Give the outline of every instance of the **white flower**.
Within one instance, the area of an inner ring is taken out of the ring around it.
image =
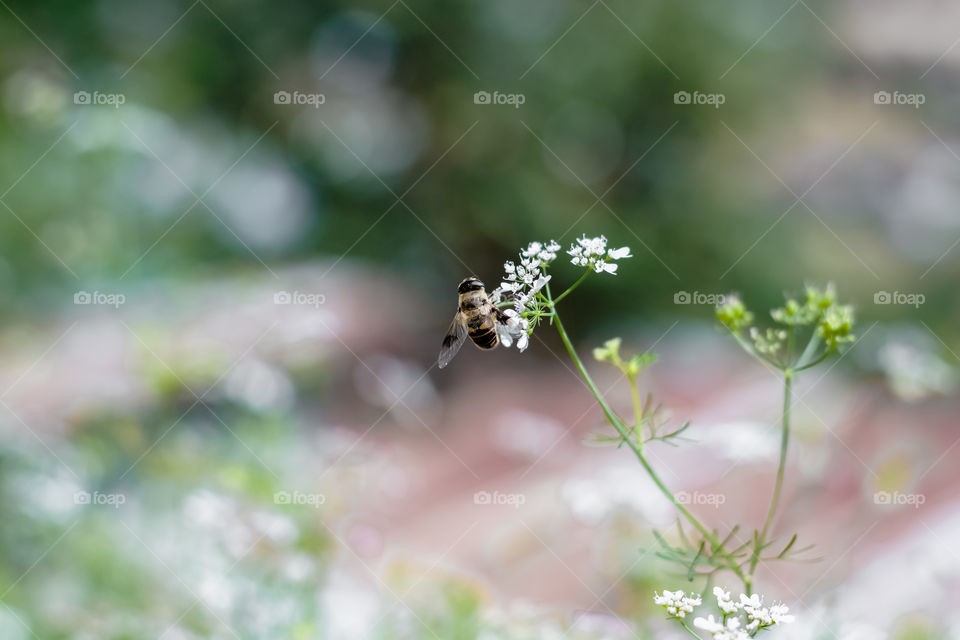
[[[724,591],[721,587],[715,586],[713,589],[713,594],[717,600],[718,608],[725,614],[730,614],[740,610],[740,605],[731,600],[731,596],[729,591]]]
[[[789,614],[789,608],[782,604],[775,604],[768,608],[763,606],[763,598],[758,594],[754,594],[749,597],[741,593],[740,600],[740,607],[746,615],[747,621],[746,628],[752,632],[762,628],[770,627],[779,623],[788,624],[794,621],[794,616]]]
[[[608,261],[631,257],[629,246],[607,250],[607,239],[603,236],[588,239],[585,235],[574,242],[567,252],[571,257],[571,264],[582,267],[588,267],[597,272],[616,273],[618,266]]]
[[[711,633],[715,633],[724,629],[724,624],[720,621],[715,620],[712,614],[705,619],[701,617],[696,618],[693,623],[695,627],[702,629]]]
[[[673,592],[664,590],[662,595],[655,593],[654,602],[664,607],[669,615],[682,620],[689,613],[693,613],[693,608],[702,604],[700,596],[696,594],[687,597],[684,591],[680,590]]]
[[[710,633],[713,640],[748,640],[750,637],[748,631],[740,628],[741,623],[739,619],[735,617],[726,621],[726,625],[721,621],[714,619],[713,615],[709,615],[706,619],[697,617],[694,621],[694,626]]]
[[[794,622],[795,618],[794,616],[789,614],[789,608],[785,605],[781,604],[771,605],[770,612],[774,624],[788,624]]]
[[[763,598],[758,593],[750,596],[741,593],[738,603],[732,600],[730,592],[720,587],[713,587],[713,594],[723,615],[719,620],[711,614],[706,617],[697,617],[694,621],[694,626],[711,634],[711,640],[750,640],[759,630],[769,628],[779,623],[790,623],[794,621],[794,616],[788,614],[789,608],[782,604],[775,604],[767,608],[763,606]],[[677,593],[664,592],[664,596],[654,600],[667,607],[670,614],[670,606],[680,611]],[[678,618],[683,616],[672,613]]]
[[[745,610],[749,612],[753,609],[762,607],[762,597],[758,594],[754,594],[749,597],[745,594],[740,594],[740,604]]]
[[[632,257],[629,247],[622,247],[618,249],[613,249],[609,250],[607,255],[609,259],[616,260],[629,257]]]
[[[508,319],[504,326],[498,330],[501,343],[508,348],[515,343],[520,352],[525,350],[529,344],[529,335],[532,331],[529,321],[523,317],[526,312],[536,311],[538,307],[537,293],[549,282],[551,276],[543,274],[543,270],[556,258],[560,245],[552,240],[548,242],[532,242],[519,253],[520,261],[508,261],[504,263],[504,278],[500,285],[489,295],[494,305],[509,301],[514,306],[504,312]]]
[[[529,324],[527,320],[519,315],[515,309],[505,309],[503,314],[507,322],[498,325],[498,335],[500,342],[503,346],[508,348],[516,342],[518,350],[522,352],[525,351],[529,343]]]

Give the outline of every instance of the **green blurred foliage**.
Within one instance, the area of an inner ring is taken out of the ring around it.
[[[877,287],[860,263],[811,217],[798,208],[722,280],[717,280],[777,217],[788,195],[728,130],[738,131],[765,157],[791,140],[787,123],[806,98],[834,80],[826,75],[844,55],[825,45],[831,37],[809,14],[793,13],[751,49],[758,36],[781,16],[790,3],[665,3],[489,2],[333,3],[287,2],[275,7],[246,0],[219,5],[116,0],[84,5],[13,2],[8,6],[20,19],[0,23],[0,73],[5,80],[5,108],[0,114],[0,166],[12,185],[1,220],[5,308],[11,314],[62,302],[64,293],[106,282],[132,291],[156,277],[189,277],[201,270],[261,269],[264,263],[343,253],[399,270],[429,289],[445,290],[469,269],[493,281],[502,262],[530,239],[606,233],[615,246],[630,244],[636,257],[621,275],[587,290],[585,304],[613,295],[618,311],[665,308],[677,290],[739,290],[775,300],[784,282],[837,279],[863,296]],[[235,212],[228,192],[245,167],[254,173],[268,167],[296,185],[300,204],[267,193],[252,211]],[[672,95],[680,90],[725,93],[724,108],[678,108]],[[126,102],[119,107],[72,104],[73,91],[122,92]],[[321,108],[273,104],[277,90],[325,94]],[[522,107],[473,104],[478,90],[525,94]],[[867,247],[883,242],[853,218],[845,232],[863,234]],[[277,242],[257,243],[266,227],[287,231]],[[193,202],[216,182],[207,206]]]

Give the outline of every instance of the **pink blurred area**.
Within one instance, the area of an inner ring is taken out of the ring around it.
[[[323,305],[276,305],[270,278],[199,282],[171,301],[162,290],[129,302],[119,314],[93,311],[7,336],[10,356],[0,370],[6,405],[20,420],[49,434],[65,433],[88,412],[107,405],[136,411],[158,400],[140,373],[146,368],[170,369],[186,384],[247,403],[295,413],[307,448],[288,464],[328,497],[315,524],[337,535],[339,568],[375,591],[397,566],[418,575],[456,575],[500,603],[523,601],[557,609],[609,615],[647,606],[636,581],[685,588],[684,578],[655,556],[651,528],[674,537],[676,513],[625,448],[585,446],[592,433],[605,432],[599,409],[546,325],[538,329],[527,353],[503,349],[488,353],[468,347],[442,372],[433,365],[449,307],[408,283],[352,265],[326,275],[328,265],[308,264],[283,274],[303,292],[323,292]],[[812,564],[769,564],[759,574],[761,589],[833,628],[826,607],[875,620],[881,628],[909,613],[950,609],[960,591],[958,475],[958,401],[953,397],[899,398],[882,376],[855,374],[853,352],[840,363],[802,374],[795,389],[793,441],[782,510],[774,528],[781,546],[796,531],[799,545],[817,544],[806,556],[822,560]],[[662,360],[644,375],[643,383],[671,413],[675,424],[693,420],[681,447],[649,444],[650,458],[668,486],[690,498],[690,508],[725,536],[737,522],[744,537],[762,522],[775,474],[782,389],[777,378],[745,357],[706,317],[701,321],[651,320],[623,342],[639,352],[655,346]],[[600,389],[609,389],[616,408],[630,410],[627,383],[591,361]],[[874,496],[883,491],[923,495],[923,504],[878,504]],[[319,367],[328,372],[316,387],[305,386],[298,376]],[[218,375],[201,374],[211,361]],[[596,343],[578,345],[584,357]]]

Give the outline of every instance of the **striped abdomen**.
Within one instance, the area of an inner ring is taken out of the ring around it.
[[[491,349],[495,347],[499,344],[499,338],[496,329],[495,315],[490,314],[485,316],[479,315],[467,321],[468,335],[473,342],[481,349]]]

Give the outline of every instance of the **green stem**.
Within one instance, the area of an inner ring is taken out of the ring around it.
[[[786,358],[785,367],[789,367],[792,360],[794,350],[795,336],[796,331],[795,326],[791,325],[788,328],[788,333],[786,353]]]
[[[817,365],[818,364],[823,361],[832,353],[828,350],[815,360],[807,364],[794,369],[794,372],[797,372],[805,370]]]
[[[773,493],[764,524],[754,548],[750,565],[749,578],[751,586],[762,548],[765,543],[777,511],[781,495],[784,476],[789,439],[790,425],[791,391],[794,370],[785,370],[785,376],[781,438],[779,462]]]
[[[731,333],[740,346],[750,355],[759,361],[764,362],[779,370],[783,370],[783,366],[779,363],[765,355],[759,352],[737,331],[731,331]]]
[[[697,640],[702,640],[702,638],[696,633],[682,620],[679,621],[681,625],[687,632],[689,634],[695,638],[699,639]]]
[[[802,363],[809,361],[819,346],[820,341],[820,337],[817,331],[815,329],[806,347],[797,361],[797,364],[794,370],[800,370],[808,367]]]
[[[631,438],[626,426],[613,411],[595,384],[575,350],[566,332],[558,314],[554,318],[558,332],[571,358],[588,387],[600,406],[607,420],[618,432],[631,449],[650,477],[663,494],[681,513],[710,543],[714,551],[722,556],[727,562],[731,570],[746,584],[747,578],[736,559],[726,551],[715,534],[708,529],[683,505],[678,501],[646,459],[637,443]],[[549,287],[546,295],[550,299]]]
[[[638,448],[642,450],[643,446],[642,432],[641,425],[643,417],[643,409],[635,375],[628,375],[628,381],[630,386],[634,412],[634,421],[635,419],[634,429],[635,437],[637,442]]]
[[[560,301],[572,292],[588,277],[592,270],[593,269],[587,269],[581,277],[565,291],[552,300],[553,304],[559,303]]]

